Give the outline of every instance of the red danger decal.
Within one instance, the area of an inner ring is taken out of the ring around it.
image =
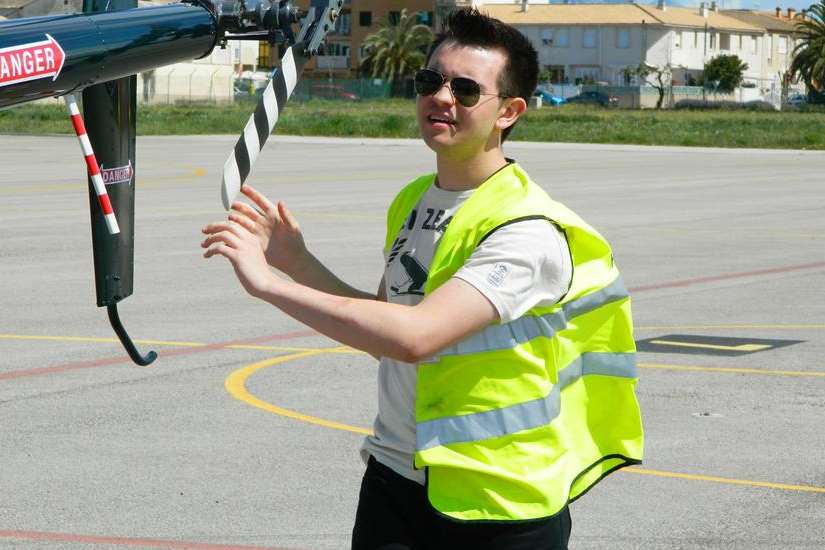
[[[110,168],[105,168],[101,167],[100,173],[105,185],[123,184],[121,183],[130,184],[133,176],[133,171],[130,160],[128,165],[120,167]]]
[[[0,50],[0,87],[11,85],[33,80],[50,77],[55,81],[62,70],[65,59],[65,54],[62,48],[55,39],[46,33],[46,40],[4,48]]]

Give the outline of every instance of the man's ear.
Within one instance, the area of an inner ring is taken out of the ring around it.
[[[519,97],[506,99],[501,113],[496,121],[496,128],[503,131],[503,130],[512,126],[527,109],[527,104],[523,98]]]

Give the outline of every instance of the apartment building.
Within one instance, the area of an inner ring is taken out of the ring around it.
[[[662,67],[668,64],[673,70],[673,84],[678,85],[691,84],[702,71],[706,62],[721,54],[735,54],[748,64],[744,80],[766,90],[780,88],[783,76],[790,64],[794,44],[794,22],[798,16],[790,9],[787,14],[736,10],[720,10],[714,1],[695,8],[672,7],[661,1],[656,5],[630,4],[554,4],[507,0],[438,0],[436,10],[439,15],[454,8],[472,5],[520,29],[536,47],[542,68],[549,71],[554,82],[600,81],[615,85],[626,84],[626,68],[645,64]]]
[[[759,82],[775,82],[777,78],[781,81],[785,76],[793,60],[793,51],[797,43],[797,38],[795,22],[807,16],[804,9],[798,14],[793,8],[789,8],[784,13],[780,7],[773,12],[762,12],[743,10],[723,10],[724,14],[763,29],[761,39],[762,49],[758,52],[760,72]]]
[[[368,35],[378,30],[380,24],[386,21],[397,21],[402,10],[406,9],[408,14],[414,15],[419,23],[435,28],[435,0],[345,0],[344,7],[337,21],[335,32],[329,34],[324,54],[312,60],[306,71],[337,74],[353,74],[359,70],[364,53],[362,44]],[[306,10],[311,4],[321,7],[327,4],[327,0],[297,0],[296,5]]]

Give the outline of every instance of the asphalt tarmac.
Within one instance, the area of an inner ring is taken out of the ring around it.
[[[363,464],[357,451],[376,410],[376,361],[317,334],[243,292],[225,260],[201,258],[199,227],[222,216],[219,173],[236,137],[151,137],[138,139],[134,295],[120,304],[121,318],[142,351],[156,350],[161,357],[150,367],[133,366],[114,339],[104,310],[96,308],[84,164],[75,137],[0,137],[0,548],[18,550],[154,548],[229,549],[348,549]],[[514,143],[506,148],[540,184],[598,228],[611,242],[634,301],[641,378],[638,388],[646,430],[645,464],[610,476],[572,506],[572,549],[822,549],[825,539],[825,153],[815,152]],[[345,280],[360,288],[376,290],[381,274],[385,208],[403,183],[433,168],[433,155],[417,141],[274,138],[266,145],[249,181],[294,210],[312,251]]]

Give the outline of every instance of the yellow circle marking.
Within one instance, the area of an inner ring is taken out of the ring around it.
[[[329,428],[366,435],[373,434],[370,430],[308,415],[273,405],[258,398],[248,392],[245,386],[246,381],[253,373],[270,366],[306,357],[310,357],[327,353],[352,353],[349,348],[340,348],[317,349],[299,352],[272,358],[249,365],[231,373],[225,381],[225,388],[235,398],[243,402],[268,412],[281,416]]]
[[[301,358],[330,353],[337,354],[362,354],[364,353],[345,346],[332,348],[301,348],[295,347],[236,344],[224,346],[229,349],[241,349],[275,351],[291,351],[291,353],[249,365],[232,373],[225,381],[225,388],[234,397],[239,400],[262,410],[285,417],[324,427],[365,435],[371,435],[373,431],[367,429],[308,415],[273,405],[257,398],[246,390],[245,383],[250,376],[261,369]],[[622,469],[624,472],[655,476],[751,486],[793,491],[825,493],[825,487],[786,484],[653,470],[634,467]],[[776,371],[740,368],[705,367],[648,363],[640,363],[638,367],[660,369],[770,375],[808,377],[825,377],[825,372],[785,371]],[[118,339],[110,338],[0,334],[0,340],[20,340],[67,341],[97,343],[117,343]],[[197,342],[185,342],[150,340],[136,340],[136,343],[182,347],[202,347],[209,344]],[[804,325],[805,328],[819,328],[821,325]]]
[[[363,352],[344,346],[336,348],[318,349],[285,355],[265,360],[242,368],[229,375],[225,382],[225,387],[230,394],[242,401],[263,410],[285,417],[321,426],[344,431],[366,435],[373,435],[371,430],[307,415],[273,405],[257,398],[248,392],[245,387],[245,382],[251,375],[260,370],[273,365],[285,363],[296,359],[329,353],[346,353],[363,354]],[[790,491],[825,493],[825,487],[797,485],[730,478],[654,470],[635,467],[628,467],[619,471],[668,478],[674,478],[767,488]]]

